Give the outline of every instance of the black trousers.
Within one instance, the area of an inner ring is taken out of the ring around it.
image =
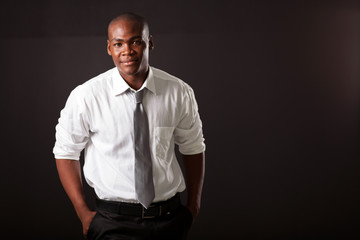
[[[142,219],[141,217],[137,217],[113,213],[102,210],[98,210],[93,220],[90,225],[87,237],[88,240],[150,240],[154,239],[159,240],[186,240],[188,232],[192,224],[192,215],[186,207],[181,205],[180,207],[168,215],[163,215],[155,218],[147,219]]]

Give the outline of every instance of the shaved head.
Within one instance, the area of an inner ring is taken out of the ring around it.
[[[112,56],[113,61],[123,79],[134,89],[139,89],[142,85],[147,75],[149,67],[149,51],[153,49],[154,45],[149,30],[148,25],[142,16],[132,13],[123,13],[110,21],[108,28],[108,33],[107,48],[108,54]]]
[[[119,15],[111,20],[108,26],[108,37],[109,39],[109,34],[111,27],[115,24],[119,22],[126,21],[130,21],[136,24],[138,24],[141,29],[143,29],[143,34],[146,34],[144,35],[149,36],[149,29],[148,24],[144,18],[144,17],[141,16],[137,14],[129,12],[127,12]]]

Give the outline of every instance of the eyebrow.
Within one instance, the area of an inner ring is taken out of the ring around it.
[[[116,38],[116,37],[112,39],[111,38],[110,42],[115,41],[126,41],[120,38]],[[130,41],[138,38],[142,38],[142,36],[135,36],[133,37],[132,37],[128,40]]]

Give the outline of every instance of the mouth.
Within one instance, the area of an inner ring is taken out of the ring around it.
[[[138,60],[136,59],[130,59],[128,60],[120,61],[120,63],[126,66],[132,65],[136,63]]]

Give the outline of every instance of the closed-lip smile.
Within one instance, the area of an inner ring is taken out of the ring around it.
[[[135,63],[136,61],[137,63],[137,59],[126,59],[128,60],[123,60],[119,62],[125,65],[131,65]]]

